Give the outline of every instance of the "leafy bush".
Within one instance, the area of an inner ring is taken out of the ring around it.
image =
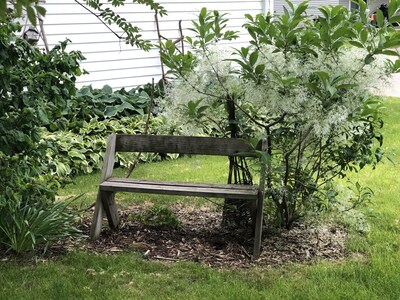
[[[250,140],[255,137],[267,141],[267,151],[259,155],[267,162],[266,182],[266,199],[274,208],[270,213],[275,214],[276,221],[282,226],[290,228],[296,220],[306,216],[306,212],[324,209],[334,201],[334,179],[345,177],[347,171],[357,171],[368,165],[375,166],[382,158],[381,112],[382,104],[380,99],[371,95],[371,89],[381,85],[390,72],[400,70],[400,59],[391,62],[381,55],[400,56],[392,48],[400,45],[400,33],[390,25],[399,18],[395,16],[400,10],[400,2],[391,0],[389,4],[389,20],[384,20],[379,9],[377,27],[367,17],[365,1],[359,1],[360,10],[352,12],[341,6],[319,8],[321,16],[314,19],[307,15],[308,1],[295,5],[288,1],[284,14],[272,17],[268,15],[246,16],[247,20],[244,26],[248,32],[250,42],[248,46],[233,50],[219,45],[220,41],[235,38],[235,33],[225,30],[227,20],[224,15],[202,9],[198,21],[193,23],[194,36],[186,39],[191,51],[181,54],[171,40],[161,44],[161,54],[163,61],[177,79],[171,83],[164,104],[166,116],[170,119],[180,119],[185,131],[246,137]]]
[[[83,121],[81,128],[76,128],[66,131],[44,132],[42,141],[47,147],[46,155],[42,157],[41,163],[48,166],[50,174],[54,174],[61,177],[79,174],[88,174],[101,168],[106,147],[106,142],[109,135],[114,133],[127,134],[138,134],[143,133],[146,122],[146,116],[142,115],[128,117],[124,117],[120,119],[107,119],[100,121],[96,118],[91,119],[89,122]],[[150,134],[157,134],[169,132],[169,128],[167,128],[165,119],[158,117],[150,119]],[[136,153],[117,153],[116,161],[119,165],[127,167],[135,161],[136,157]],[[153,153],[142,153],[140,159],[142,162],[156,161],[161,160],[161,155]],[[176,157],[169,153],[168,158]]]
[[[101,89],[94,89],[90,86],[86,86],[77,91],[77,93],[67,101],[67,107],[62,114],[64,121],[68,123],[65,127],[77,132],[93,119],[100,121],[107,119],[117,119],[145,114],[146,112],[149,100],[149,95],[144,91],[136,89],[131,89],[129,92],[124,89],[113,91],[111,87],[106,85]],[[56,130],[59,128],[53,125],[48,128],[51,130]]]
[[[84,57],[78,52],[65,52],[68,40],[56,46],[47,54],[32,46],[22,39],[17,37],[15,33],[21,29],[20,25],[10,19],[0,25],[0,172],[0,202],[2,235],[0,233],[0,245],[6,245],[11,249],[18,251],[34,247],[43,240],[51,241],[55,235],[54,231],[59,229],[58,236],[62,236],[62,231],[72,220],[60,214],[59,218],[52,213],[57,214],[61,204],[54,204],[55,194],[60,182],[57,178],[48,174],[48,166],[41,163],[42,159],[45,155],[48,147],[45,143],[40,143],[42,127],[50,125],[52,121],[62,117],[62,112],[66,107],[67,100],[75,94],[75,80],[82,72],[79,67],[79,61]],[[63,223],[65,227],[59,226],[48,230],[48,237],[40,223],[46,215],[59,225]],[[31,235],[31,243],[26,241],[27,235]]]

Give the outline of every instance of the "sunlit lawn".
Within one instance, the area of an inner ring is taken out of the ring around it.
[[[134,253],[111,255],[89,254],[80,252],[72,253],[54,260],[34,263],[30,260],[0,262],[0,299],[400,299],[400,188],[399,167],[400,99],[392,98],[388,100],[385,121],[385,151],[390,154],[394,164],[386,160],[374,170],[367,169],[357,174],[350,174],[351,178],[371,187],[374,191],[373,201],[368,207],[373,211],[369,213],[370,233],[361,235],[352,234],[348,245],[352,253],[346,260],[335,262],[321,262],[303,265],[290,264],[277,269],[256,267],[248,269],[213,269],[194,263],[182,263],[165,264],[147,261]],[[135,171],[135,176],[143,178],[152,174],[170,179],[185,180],[179,172],[189,170],[198,181],[214,180],[223,182],[227,175],[220,172],[226,162],[216,159],[185,158],[181,160],[141,166]],[[84,205],[88,205],[94,201],[96,185],[99,179],[99,173],[87,176],[79,177],[75,186],[70,186],[61,192],[62,197],[87,193],[83,201]],[[119,203],[124,204],[152,199],[159,201],[174,201],[175,198],[143,195],[139,197],[121,193],[118,199]]]

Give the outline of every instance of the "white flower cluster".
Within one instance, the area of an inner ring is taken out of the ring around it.
[[[201,133],[201,129],[198,125],[198,121],[189,112],[189,102],[195,103],[199,102],[198,108],[205,106],[209,107],[206,112],[209,117],[217,122],[220,118],[225,118],[224,105],[227,95],[238,95],[243,93],[243,85],[238,76],[231,74],[234,71],[232,62],[226,60],[232,57],[233,49],[214,45],[207,48],[207,52],[200,52],[196,53],[196,67],[188,74],[183,78],[176,80],[168,85],[167,94],[162,106],[163,115],[170,119],[180,120],[182,125],[181,130],[186,133],[194,134]]]
[[[314,134],[321,137],[331,132],[332,128],[349,126],[348,116],[361,105],[362,101],[371,90],[383,84],[388,74],[385,73],[384,58],[379,57],[369,64],[363,63],[367,53],[357,48],[349,46],[340,55],[333,56],[315,49],[317,56],[308,55],[301,56],[290,53],[274,52],[275,48],[271,46],[264,46],[260,51],[256,65],[265,64],[264,79],[257,83],[243,80],[234,72],[237,65],[227,60],[233,57],[232,49],[215,45],[207,48],[206,52],[197,52],[197,64],[189,75],[170,84],[164,107],[164,115],[170,118],[181,120],[183,128],[190,132],[200,131],[197,122],[188,112],[188,103],[200,101],[199,106],[208,106],[207,115],[215,120],[226,118],[223,105],[227,95],[235,95],[238,104],[247,103],[254,107],[258,114],[267,118],[280,116],[285,113],[292,121],[307,127],[312,126]],[[311,91],[309,87],[310,83],[318,83],[323,97]],[[323,86],[323,82],[316,77],[317,72],[322,72],[329,75],[325,84],[330,87]],[[334,78],[339,76],[343,79],[335,82]],[[329,94],[332,90],[337,93]]]

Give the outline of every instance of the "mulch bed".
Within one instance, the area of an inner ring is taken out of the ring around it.
[[[48,249],[45,257],[50,258],[78,249],[90,252],[110,254],[135,251],[141,253],[145,259],[168,262],[187,261],[198,262],[213,267],[248,267],[256,265],[265,266],[278,266],[288,263],[298,263],[311,262],[322,259],[327,260],[338,260],[346,256],[345,244],[347,235],[343,229],[333,225],[326,225],[318,227],[299,225],[290,230],[264,230],[261,257],[255,261],[251,260],[253,238],[251,230],[239,229],[233,230],[220,227],[222,212],[208,206],[198,207],[177,204],[171,208],[181,223],[180,229],[162,228],[146,225],[138,221],[130,221],[129,214],[139,214],[146,209],[146,205],[131,206],[121,212],[121,223],[118,231],[112,231],[105,226],[99,239],[93,242],[87,238],[75,239],[53,245]],[[81,229],[88,236],[91,219],[82,223]]]

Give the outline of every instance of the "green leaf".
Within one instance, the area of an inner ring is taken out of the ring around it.
[[[84,161],[86,160],[86,156],[82,153],[80,152],[76,149],[73,149],[68,152],[68,156],[69,156],[73,158],[78,158]]]
[[[368,32],[366,30],[362,30],[360,33],[360,37],[362,42],[365,43],[368,39]]]
[[[382,54],[391,56],[395,56],[398,57],[399,55],[400,54],[396,51],[392,50],[384,50],[380,53]]]
[[[49,120],[47,115],[43,109],[39,108],[38,111],[38,117],[41,122],[45,125],[49,124]]]
[[[396,2],[398,1],[389,1],[388,8],[388,12],[389,22],[392,22],[391,19],[395,13],[397,9],[396,4],[397,4]]]
[[[245,18],[246,18],[252,22],[254,21],[253,17],[249,14],[245,14]]]
[[[319,86],[313,83],[306,83],[305,85],[311,90],[315,93],[321,98],[323,97],[323,95],[321,91]]]
[[[207,13],[207,8],[205,7],[203,7],[200,12],[200,17],[201,15],[204,19],[206,17]]]
[[[30,22],[33,26],[36,26],[37,25],[37,21],[36,12],[32,7],[33,6],[28,5],[26,8],[27,15]]]
[[[6,18],[7,4],[7,0],[0,0],[0,20],[5,20]]]
[[[118,109],[114,106],[108,106],[105,108],[104,115],[106,117],[111,117],[115,116],[118,112]]]
[[[259,54],[258,51],[254,51],[250,56],[249,59],[250,65],[253,66],[255,65],[258,59]]]
[[[45,16],[46,14],[46,9],[43,7],[39,5],[35,5],[35,8],[39,15],[40,14],[41,16]]]
[[[373,55],[371,54],[369,54],[365,57],[364,62],[366,64],[371,64],[375,59]]]
[[[358,48],[364,48],[363,44],[357,41],[349,41],[349,43],[353,46],[357,47]]]
[[[104,85],[102,89],[102,92],[105,94],[112,94],[113,90],[112,89],[109,85]]]
[[[396,16],[394,16],[389,19],[389,22],[392,23],[400,23],[400,15]]]
[[[383,27],[384,21],[384,16],[382,10],[378,9],[376,13],[376,19],[378,28],[379,27]]]
[[[260,64],[258,65],[257,65],[255,69],[255,73],[258,75],[261,75],[264,71],[266,67],[264,64]]]
[[[337,93],[337,89],[334,87],[328,84],[327,87],[326,87],[331,96],[333,96]]]
[[[208,34],[205,39],[205,43],[207,43],[213,40],[215,36],[215,34],[211,33],[212,34]]]

